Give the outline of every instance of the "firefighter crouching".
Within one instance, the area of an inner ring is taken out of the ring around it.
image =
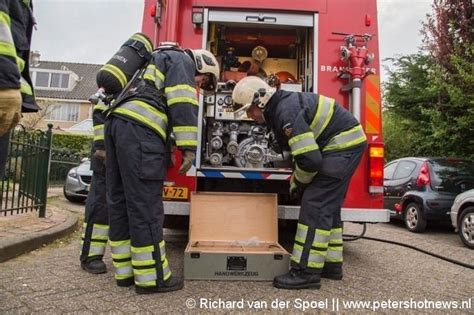
[[[320,277],[338,280],[342,279],[343,246],[342,235],[341,208],[352,176],[358,165],[366,147],[366,137],[359,122],[346,110],[331,98],[312,93],[300,93],[275,90],[258,77],[246,77],[237,83],[232,95],[237,111],[237,116],[245,113],[259,123],[266,123],[274,132],[281,145],[288,145],[295,161],[293,173],[290,180],[290,195],[301,195],[301,209],[291,260],[291,268],[289,272],[274,279],[274,286],[278,288],[291,289],[320,288]]]
[[[105,124],[107,198],[109,209],[109,236],[116,281],[120,287],[135,284],[136,292],[141,294],[179,290],[183,287],[183,280],[172,276],[168,260],[166,255],[162,229],[164,217],[162,197],[163,181],[165,177],[169,152],[167,145],[171,130],[174,134],[176,145],[183,153],[183,160],[179,171],[180,175],[186,173],[192,165],[197,145],[198,102],[196,96],[196,86],[202,91],[216,91],[219,68],[216,58],[207,50],[185,50],[169,47],[155,51],[139,81],[138,87],[111,109]]]
[[[108,224],[108,212],[106,198],[106,176],[104,132],[105,112],[109,107],[102,102],[97,102],[93,108],[93,118],[94,134],[92,150],[91,169],[93,172],[90,188],[86,202],[85,215],[82,238],[82,247],[80,256],[81,266],[85,271],[94,274],[106,273],[106,266],[102,259],[107,245],[109,225]]]

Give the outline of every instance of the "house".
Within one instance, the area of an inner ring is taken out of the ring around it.
[[[45,61],[39,61],[39,54],[33,51],[31,58],[30,71],[38,105],[43,109],[37,114],[25,114],[22,120],[22,124],[26,127],[33,128],[45,129],[49,123],[53,123],[53,130],[61,130],[71,132],[93,134],[92,119],[92,105],[88,100],[91,95],[97,92],[96,75],[103,65],[65,62]]]

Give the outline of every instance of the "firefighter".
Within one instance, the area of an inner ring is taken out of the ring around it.
[[[294,170],[290,180],[290,196],[301,196],[301,208],[291,260],[291,268],[289,272],[274,279],[274,286],[278,288],[291,289],[320,288],[320,278],[342,279],[342,234],[341,207],[351,179],[366,147],[366,137],[359,122],[346,110],[333,99],[325,96],[311,93],[290,92],[273,88],[258,77],[247,77],[238,82],[232,94],[237,116],[245,113],[258,123],[266,123],[274,133],[280,144],[290,149],[294,160]]]
[[[91,169],[93,172],[92,180],[86,203],[85,214],[82,238],[82,248],[80,256],[81,268],[90,273],[95,274],[105,273],[107,271],[106,266],[102,259],[104,254],[108,239],[108,212],[106,200],[106,188],[105,153],[104,132],[105,112],[109,107],[102,102],[96,102],[93,108],[93,115],[94,135],[92,148]]]
[[[29,59],[32,29],[35,23],[32,13],[32,0],[17,1],[9,0],[0,0],[0,110],[0,179],[3,179],[9,144],[10,132],[18,123],[21,116],[21,112],[37,112],[39,109],[35,101],[29,70]]]
[[[142,294],[180,290],[183,286],[183,281],[171,275],[169,263],[166,255],[162,229],[164,217],[162,193],[170,151],[167,144],[170,140],[170,132],[173,131],[175,144],[184,155],[178,172],[183,175],[191,168],[197,145],[197,131],[198,103],[196,97],[196,86],[203,92],[216,90],[219,68],[216,58],[207,50],[183,50],[173,47],[163,47],[154,52],[137,86],[113,107],[106,120],[105,135],[107,158],[107,198],[109,209],[109,236],[116,281],[119,286],[135,283],[137,293]]]

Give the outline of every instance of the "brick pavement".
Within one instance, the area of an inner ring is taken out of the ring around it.
[[[54,206],[53,200],[59,198],[58,189],[50,189],[48,196],[50,197],[46,213],[44,218],[39,218],[37,211],[18,214],[14,214],[0,215],[0,262],[1,262],[35,249],[41,246],[71,233],[76,229],[78,220],[77,216],[60,207]]]
[[[406,248],[365,240],[345,243],[345,276],[343,281],[331,281],[323,279],[321,290],[286,291],[276,289],[268,282],[214,281],[186,281],[184,290],[172,293],[144,296],[136,295],[133,288],[116,288],[111,272],[101,275],[90,275],[81,270],[78,257],[80,248],[80,230],[70,236],[29,253],[0,264],[0,314],[36,313],[44,314],[73,313],[87,314],[100,313],[182,313],[192,311],[186,305],[186,300],[193,299],[198,302],[196,309],[201,312],[234,310],[246,312],[257,311],[247,305],[242,309],[211,309],[199,305],[200,298],[204,301],[266,301],[269,306],[262,311],[272,312],[271,303],[277,299],[290,303],[288,308],[278,309],[284,313],[300,311],[295,302],[298,297],[304,301],[330,301],[335,298],[346,301],[410,301],[467,301],[470,297],[473,308],[474,271],[445,262]],[[368,226],[367,236],[407,242],[419,247],[472,264],[474,260],[474,252],[464,247],[455,233],[445,228],[429,228],[425,234],[414,234],[407,231],[399,224],[378,224]],[[183,275],[183,253],[187,238],[186,234],[173,231],[165,235],[168,256],[172,270],[177,275]],[[62,214],[71,212],[80,219],[84,205],[70,203],[60,198],[49,203],[48,222],[61,221]],[[460,313],[472,313],[474,309],[464,310],[445,309],[441,310],[423,309],[410,309],[401,311],[431,314]],[[10,227],[18,227],[18,232],[29,233],[35,224],[24,227],[18,226],[20,220],[38,221],[35,216],[26,215],[10,222]],[[290,250],[294,231],[280,233],[281,243]],[[360,229],[360,225],[347,224],[345,233],[356,234]],[[110,271],[112,266],[108,250],[104,260]],[[350,314],[353,310],[345,308],[340,310]],[[333,311],[330,306],[322,311]],[[358,312],[368,312],[365,307]],[[381,311],[385,313],[391,311],[386,309]]]
[[[296,301],[330,301],[338,297],[341,301],[426,301],[466,301],[474,295],[474,271],[441,261],[414,251],[386,244],[363,240],[345,243],[345,276],[343,281],[322,280],[322,290],[287,291],[273,288],[270,282],[212,281],[186,281],[184,290],[176,292],[143,296],[135,294],[133,288],[120,288],[116,286],[111,272],[101,275],[90,275],[81,270],[79,265],[80,231],[65,239],[22,256],[0,264],[0,310],[1,314],[36,313],[42,314],[75,313],[83,314],[106,313],[121,314],[138,313],[142,314],[185,313],[192,311],[186,305],[186,301],[193,299],[198,302],[196,310],[202,312],[228,312],[230,309],[210,309],[200,305],[199,301],[263,301],[269,303],[263,311],[272,312],[271,303],[277,300],[290,302],[288,308],[278,309],[284,313],[299,311]],[[187,238],[185,234],[166,235],[167,253],[173,273],[180,276],[183,272],[183,253]],[[380,224],[369,227],[369,236],[378,236],[402,238],[404,231],[397,225]],[[447,247],[455,240],[449,233],[428,231],[428,244],[433,243],[432,247],[438,247],[444,242]],[[400,309],[405,312],[432,314],[461,313],[472,314],[472,308],[462,310],[444,309],[440,310],[426,309]],[[283,246],[291,247],[292,232],[283,235]],[[230,310],[255,313],[254,308],[245,305],[243,309],[235,308]],[[429,241],[436,234],[442,234],[444,240],[434,243]],[[348,233],[356,233],[360,227],[347,224]],[[111,267],[110,254],[108,250],[104,259],[110,271]],[[349,314],[354,311],[341,305],[339,310]],[[366,307],[357,311],[364,313],[368,311]],[[389,313],[395,310],[378,310],[384,313]],[[322,311],[333,311],[330,306]],[[462,248],[456,247],[460,253]],[[420,238],[419,245],[423,243]]]

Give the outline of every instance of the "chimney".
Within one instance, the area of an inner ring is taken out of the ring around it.
[[[31,67],[35,67],[39,66],[40,62],[40,55],[39,51],[31,51],[30,54],[30,65]]]

